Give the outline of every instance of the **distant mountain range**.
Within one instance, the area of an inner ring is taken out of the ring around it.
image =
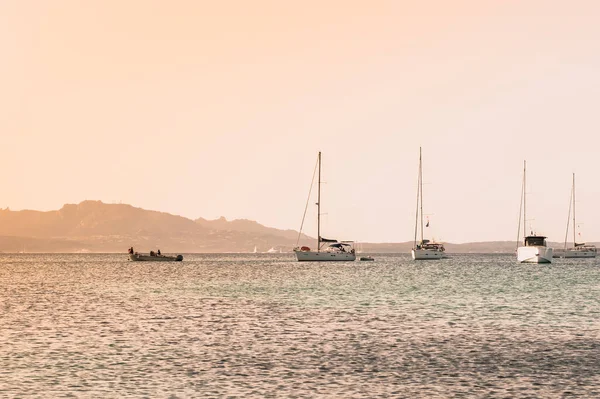
[[[229,221],[222,217],[215,220],[198,219],[194,220],[162,212],[150,211],[124,204],[106,204],[100,201],[85,201],[78,204],[66,204],[59,210],[46,212],[26,210],[20,211],[0,210],[0,252],[126,252],[129,247],[144,252],[160,248],[163,253],[224,252],[252,252],[256,246],[258,252],[265,252],[271,248],[288,252],[297,244],[298,232],[291,230],[282,230],[264,226],[254,221],[241,219]],[[489,253],[498,252],[511,253],[515,251],[515,241],[457,244],[446,243],[447,253],[466,253],[470,252]],[[409,252],[413,242],[398,243],[362,243],[361,248],[364,252],[379,253]],[[314,247],[315,239],[302,234],[300,244]],[[563,244],[554,243],[557,248]]]
[[[7,252],[126,252],[130,246],[142,252],[160,248],[164,253],[175,252],[251,252],[256,245],[258,252],[265,252],[271,248],[290,250],[295,246],[298,235],[296,231],[274,229],[249,220],[240,220],[228,221],[224,218],[213,220],[200,219],[194,220],[162,212],[150,211],[124,204],[106,204],[99,201],[85,201],[78,204],[66,204],[60,210],[45,212],[26,210],[20,211],[0,210],[0,251]],[[302,235],[301,244],[309,241],[310,237]]]

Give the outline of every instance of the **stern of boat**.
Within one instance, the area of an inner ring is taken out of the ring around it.
[[[423,249],[412,249],[411,251],[412,259],[415,260],[429,260],[442,259],[444,256],[444,252],[435,250]]]
[[[295,253],[298,261],[318,261],[316,262],[325,261],[355,261],[356,257],[354,253],[348,252],[331,252],[323,251],[325,252],[306,251],[296,250]]]

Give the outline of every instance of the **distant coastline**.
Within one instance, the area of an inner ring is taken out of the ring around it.
[[[224,218],[209,220],[201,218],[195,220],[162,212],[150,211],[124,204],[106,204],[100,201],[84,201],[78,204],[66,204],[59,210],[46,212],[27,210],[20,211],[0,210],[0,253],[124,253],[131,246],[142,251],[159,248],[166,253],[248,253],[256,251],[261,254],[274,247],[277,251],[290,252],[296,246],[298,231],[284,230],[264,226],[254,221],[241,219],[229,221]],[[447,253],[515,253],[516,241],[490,241],[455,244],[445,242]],[[361,242],[360,246],[363,253],[410,253],[413,241],[393,243],[375,243]],[[299,245],[314,245],[314,238],[302,234]],[[550,246],[562,249],[563,243],[551,242]]]

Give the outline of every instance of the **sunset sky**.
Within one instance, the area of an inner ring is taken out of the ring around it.
[[[528,160],[528,215],[534,228],[554,241],[564,240],[573,171],[577,177],[577,212],[583,239],[600,241],[600,187],[597,176],[600,164],[600,3],[593,1],[263,1],[116,1],[0,1],[0,130],[3,144],[0,160],[0,208],[51,210],[87,199],[125,203],[193,218],[248,218],[276,228],[299,229],[318,150],[323,152],[323,236],[374,242],[408,241],[413,238],[419,146],[424,148],[424,212],[430,215],[430,236],[449,242],[516,240],[523,161]],[[316,235],[315,210],[311,206],[305,231]]]

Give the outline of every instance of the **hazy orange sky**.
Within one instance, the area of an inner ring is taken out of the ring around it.
[[[599,161],[600,39],[600,3],[593,1],[353,1],[84,1],[42,1],[5,1],[0,3],[0,128],[3,150],[0,159],[1,208],[50,210],[87,199],[117,201],[194,218],[249,218],[277,228],[299,228],[317,151],[323,151],[323,236],[364,241],[407,241],[413,237],[419,145],[424,148],[424,212],[430,215],[433,237],[450,242],[516,239],[523,160],[528,159],[528,213],[535,228],[557,242],[564,239],[572,172],[577,173],[577,211],[583,238],[600,241],[600,191],[597,179]],[[312,208],[305,232],[315,235],[315,212]]]

